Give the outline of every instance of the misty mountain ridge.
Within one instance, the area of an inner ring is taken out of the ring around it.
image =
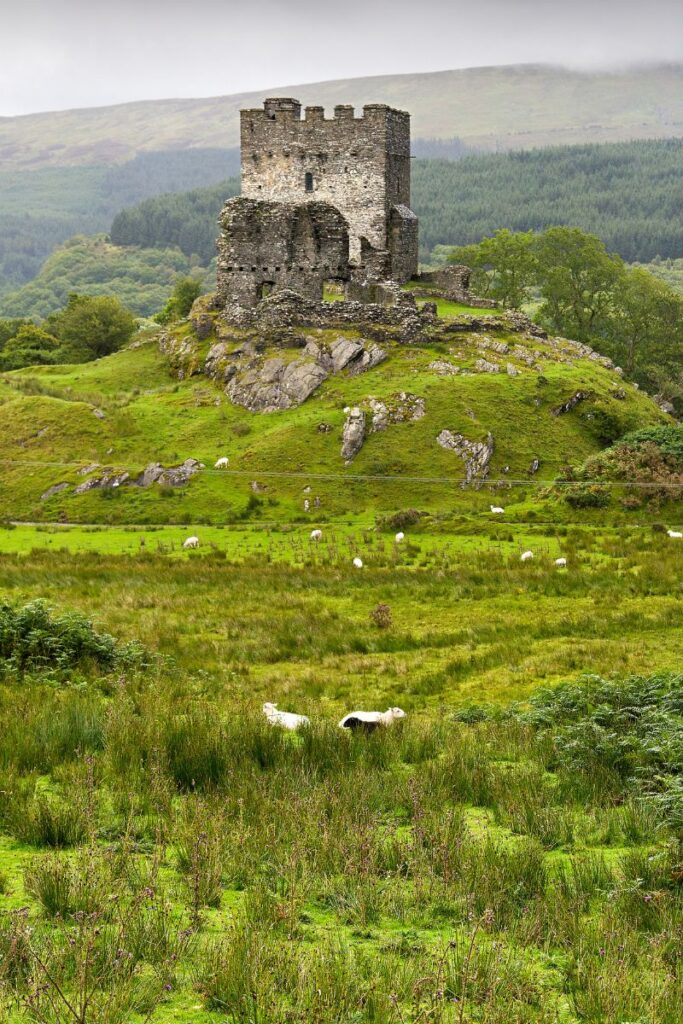
[[[358,78],[269,88],[264,90],[219,97],[138,101],[114,106],[69,110],[0,118],[0,170],[124,163],[143,151],[194,148],[232,148],[239,144],[239,109],[260,104],[266,94],[295,95],[305,104],[324,105],[329,114],[337,103],[353,104],[358,110],[367,102],[382,102],[411,111],[413,139],[458,139],[469,148],[489,150],[523,149],[547,145],[683,136],[683,64],[650,64],[603,70],[579,70],[553,65],[525,64]]]

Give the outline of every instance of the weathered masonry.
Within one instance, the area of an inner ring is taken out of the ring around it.
[[[221,217],[222,235],[219,241],[219,295],[250,306],[268,289],[290,288],[310,297],[321,297],[323,280],[390,280],[403,284],[417,272],[418,221],[410,209],[410,115],[381,104],[366,105],[358,118],[350,106],[335,106],[334,118],[326,118],[322,107],[306,107],[303,118],[300,102],[289,98],[267,98],[262,109],[241,111],[241,147],[242,197],[227,202]],[[348,229],[348,242],[345,252],[339,255],[340,229],[329,209],[337,210]],[[325,237],[326,223],[334,224],[330,245]],[[294,209],[315,206],[308,215]],[[290,207],[278,215],[274,204]]]

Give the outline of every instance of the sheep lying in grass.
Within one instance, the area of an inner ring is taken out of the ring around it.
[[[310,535],[310,539],[314,541],[319,542],[322,538],[322,531],[319,529],[314,529]]]
[[[395,541],[396,543],[400,543],[404,540],[404,536],[405,536],[403,532],[400,531],[396,533],[395,537]]]
[[[491,513],[496,514],[502,514],[506,511],[503,507],[495,506],[491,505],[490,508]]]
[[[564,557],[560,557],[555,560],[555,565],[558,567],[566,567],[567,563],[567,559]]]
[[[186,539],[183,544],[183,549],[186,550],[193,549],[197,549],[200,543],[199,538],[195,536],[191,536]]]
[[[669,529],[667,532],[669,537],[672,538],[679,539],[683,538],[683,533]]]
[[[278,710],[275,703],[267,702],[263,704],[263,712],[270,724],[283,728],[290,731],[296,731],[302,727],[306,727],[310,725],[310,719],[306,716]]]
[[[363,568],[363,563],[361,558],[356,556],[353,560],[353,566],[359,569]]]
[[[534,556],[532,551],[528,550],[522,554],[520,559],[522,562],[526,562],[532,560]]]
[[[221,457],[215,462],[214,467],[216,469],[224,469],[228,467],[229,461],[228,457]]]
[[[347,714],[339,723],[339,727],[356,731],[371,732],[381,727],[390,726],[395,721],[403,718],[407,715],[403,710],[397,707],[393,707],[384,712],[371,711],[373,712],[357,711]]]

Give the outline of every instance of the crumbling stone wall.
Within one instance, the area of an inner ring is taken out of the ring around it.
[[[474,296],[469,292],[471,274],[471,270],[468,266],[455,264],[435,271],[424,272],[419,275],[419,282],[427,287],[425,294],[438,294],[442,297],[451,301],[479,308],[493,308],[497,305],[495,301]]]
[[[315,202],[298,204],[260,201],[239,197],[227,200],[220,217],[221,233],[218,240],[217,293],[220,304],[234,303],[251,308],[272,291],[290,289],[314,301],[322,300],[324,281],[334,279],[346,282],[349,276],[349,242],[348,225],[339,210],[327,203]]]
[[[267,98],[263,109],[241,110],[242,195],[248,199],[298,203],[314,200],[335,205],[349,224],[350,258],[355,265],[368,268],[370,277],[379,277],[379,271],[372,258],[372,250],[385,256],[385,274],[395,280],[406,281],[417,271],[417,220],[410,210],[410,115],[381,104],[365,105],[361,117],[355,117],[352,106],[335,106],[334,118],[325,118],[323,107],[307,107],[302,119],[300,102],[289,98]]]

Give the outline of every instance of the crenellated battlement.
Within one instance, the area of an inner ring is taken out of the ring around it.
[[[406,112],[391,107],[385,104],[368,104],[363,106],[361,114],[357,117],[353,105],[341,104],[335,106],[331,117],[326,116],[325,108],[321,106],[308,106],[304,108],[302,118],[302,105],[298,100],[287,97],[272,97],[265,99],[263,108],[245,109],[240,112],[242,121],[262,124],[268,122],[308,124],[313,123],[334,124],[340,122],[356,124],[370,122],[375,125],[380,121],[389,118],[400,121],[404,119],[409,126],[410,115]]]

